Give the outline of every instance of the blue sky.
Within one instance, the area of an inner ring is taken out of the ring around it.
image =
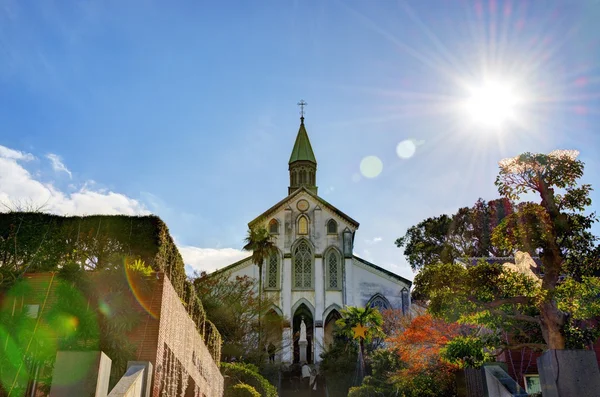
[[[586,182],[599,186],[600,32],[596,25],[600,15],[600,1],[363,1],[222,1],[218,2],[98,1],[32,1],[0,0],[0,166],[0,201],[26,200],[48,204],[50,211],[64,213],[157,213],[167,222],[188,263],[197,269],[214,267],[239,257],[247,222],[287,195],[287,163],[299,125],[297,101],[307,100],[306,125],[318,162],[317,180],[322,197],[361,223],[355,242],[355,253],[405,277],[413,276],[394,240],[422,219],[473,204],[479,198],[497,198],[494,182],[498,160],[526,151],[546,153],[559,148],[579,150],[586,165]],[[510,86],[521,96],[513,118],[498,128],[473,122],[459,107],[476,87],[491,79]],[[361,174],[360,163],[367,156],[377,156],[383,164],[382,172],[372,179]],[[396,148],[401,142],[416,150],[409,158],[399,157]],[[591,195],[596,204],[600,199],[598,190]]]

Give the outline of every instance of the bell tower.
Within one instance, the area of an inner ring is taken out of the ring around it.
[[[302,100],[298,104],[301,108],[300,126],[292,152],[289,161],[290,184],[288,190],[288,195],[292,193],[300,187],[304,187],[316,194],[317,194],[316,177],[317,163],[304,124],[304,107],[308,104]]]

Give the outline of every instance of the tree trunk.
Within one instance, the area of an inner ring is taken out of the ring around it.
[[[556,307],[555,301],[549,301],[543,303],[541,307],[541,317],[540,315],[542,335],[548,345],[549,349],[553,349],[560,350],[565,349],[566,339],[564,334],[563,327],[566,322],[566,315]]]
[[[258,305],[258,311],[259,309],[258,318],[258,346],[260,353],[261,351],[260,357],[262,357],[262,353],[264,350],[262,344],[262,323],[261,321],[262,313],[262,263],[258,265],[259,269],[259,282]]]
[[[564,260],[561,250],[557,243],[558,236],[563,234],[564,230],[564,215],[560,213],[555,201],[554,190],[541,180],[539,186],[539,190],[542,200],[540,204],[546,211],[549,216],[551,223],[550,235],[547,241],[547,246],[543,250],[540,256],[544,267],[544,276],[542,282],[542,289],[546,291],[547,295],[540,308],[541,314],[540,318],[542,334],[549,348],[559,350],[565,349],[566,339],[563,328],[567,319],[567,315],[558,308],[553,295],[561,273]]]

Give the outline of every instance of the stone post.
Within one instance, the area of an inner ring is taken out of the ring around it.
[[[541,355],[537,360],[537,364],[540,377],[540,382],[542,393],[544,397],[568,397],[572,396],[583,397],[597,397],[600,390],[600,373],[597,362],[595,352],[591,350],[548,350]]]
[[[58,351],[54,367],[51,388],[49,397],[76,396],[83,396],[106,397],[108,393],[109,382],[112,363],[110,358],[100,351]]]
[[[308,343],[306,340],[302,341],[302,340],[298,342],[299,346],[299,362],[302,363],[306,363],[307,361],[307,355]]]

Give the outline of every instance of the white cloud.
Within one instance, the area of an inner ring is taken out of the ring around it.
[[[231,248],[224,248],[220,249],[210,248],[201,248],[193,246],[188,246],[178,245],[179,250],[183,258],[185,264],[191,267],[192,271],[205,271],[209,273],[238,261],[251,255],[249,252]]]
[[[0,158],[4,158],[8,159],[17,160],[30,161],[36,158],[32,155],[32,154],[20,152],[0,145]]]
[[[369,245],[373,245],[378,243],[382,241],[383,240],[382,237],[375,237],[371,239],[367,239],[366,238],[365,243]]]
[[[72,174],[71,172],[65,165],[62,161],[61,157],[55,154],[49,153],[46,157],[51,161],[52,167],[56,172],[64,172],[68,174],[71,179],[72,179]]]
[[[28,203],[28,207],[41,208],[46,212],[64,215],[109,214],[141,215],[150,213],[140,201],[119,193],[91,188],[87,182],[70,193],[63,192],[58,187],[51,183],[44,183],[37,174],[31,174],[21,163],[36,158],[31,154],[13,150],[0,145],[0,211],[4,206],[9,208],[19,203]]]
[[[98,188],[96,183],[92,179],[81,183],[70,183],[65,192],[53,183],[46,183],[41,180],[42,173],[31,174],[21,163],[36,159],[32,154],[18,151],[0,145],[0,212],[6,209],[21,205],[35,209],[40,208],[45,212],[63,215],[119,214],[128,215],[140,215],[151,214],[145,204],[140,201],[119,193]],[[230,248],[202,248],[193,246],[177,245],[187,269],[211,272],[249,256],[248,252]],[[55,171],[63,171],[72,176],[71,172],[64,166],[58,155],[50,154],[46,156],[52,162],[52,166]],[[151,207],[156,205],[156,200],[148,200]],[[161,214],[160,204],[156,210]]]

